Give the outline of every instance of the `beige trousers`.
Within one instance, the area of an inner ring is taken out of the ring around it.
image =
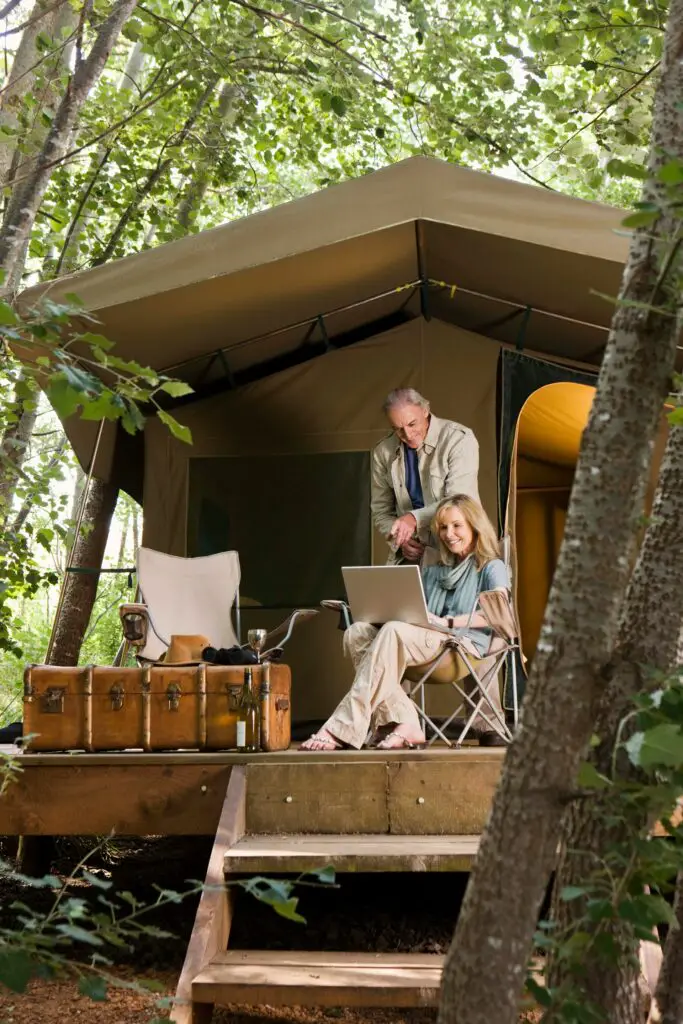
[[[344,633],[344,652],[351,658],[357,673],[351,688],[325,724],[325,728],[337,739],[357,749],[361,748],[366,741],[369,732],[380,726],[392,724],[403,726],[402,731],[412,739],[419,740],[424,734],[414,703],[401,687],[401,681],[408,667],[430,661],[436,656],[443,642],[443,634],[437,631],[393,621],[385,624],[380,630],[366,622],[356,622]]]
[[[416,666],[425,666],[437,657],[445,640],[443,632],[392,620],[379,629],[366,622],[357,622],[344,632],[344,653],[352,660],[356,674],[353,684],[324,726],[334,737],[356,749],[360,749],[374,730],[381,726],[392,724],[403,727],[402,731],[412,739],[418,739],[425,734],[414,703],[400,685],[407,669]],[[493,686],[489,692],[498,711],[500,706],[497,686]],[[478,715],[473,724],[475,728],[491,729]],[[460,685],[470,693],[474,689],[463,680]]]

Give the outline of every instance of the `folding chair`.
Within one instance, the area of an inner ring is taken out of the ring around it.
[[[166,650],[173,634],[207,636],[215,648],[227,648],[241,645],[241,621],[239,591],[241,573],[238,552],[228,551],[206,556],[187,558],[167,554],[140,546],[137,562],[138,603],[121,606],[120,613],[125,639],[114,663],[121,664],[128,646],[135,646],[138,661],[157,662]],[[297,609],[278,626],[267,634],[262,657],[277,655],[289,640],[295,624],[319,613],[313,609]]]
[[[449,638],[435,659],[428,663],[409,668],[401,683],[415,702],[418,714],[432,736],[427,739],[428,746],[441,739],[446,745],[460,747],[478,719],[491,731],[498,733],[506,743],[511,741],[512,733],[506,721],[502,699],[497,702],[492,698],[493,687],[498,687],[501,670],[507,665],[509,687],[512,694],[512,710],[514,727],[518,724],[519,712],[517,669],[517,657],[520,651],[519,630],[510,595],[512,591],[510,545],[507,536],[502,543],[503,556],[508,573],[508,594],[501,591],[481,592],[470,611],[468,627],[477,611],[484,616],[492,632],[492,638],[489,650],[484,657],[476,657],[458,644],[457,634]],[[457,707],[439,726],[426,712],[425,688],[427,684],[450,685],[458,695]],[[346,627],[351,625],[350,609],[345,602],[336,600],[321,601],[323,607],[339,612]],[[446,736],[446,729],[464,713],[465,721],[455,744]]]

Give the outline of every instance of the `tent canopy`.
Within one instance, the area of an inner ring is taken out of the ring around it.
[[[30,289],[22,295],[27,304],[45,293],[56,299],[74,292],[101,322],[101,331],[117,344],[117,354],[182,378],[193,386],[199,399],[295,365],[321,352],[369,337],[423,314],[512,345],[523,339],[525,349],[598,365],[605,342],[613,306],[598,294],[616,295],[627,248],[626,237],[618,231],[621,214],[615,209],[431,159],[414,158],[235,222]],[[113,470],[114,428],[108,423],[96,474],[117,479],[139,496],[141,481],[129,480],[132,458],[128,453]],[[81,462],[89,462],[96,428],[72,418],[66,427]]]

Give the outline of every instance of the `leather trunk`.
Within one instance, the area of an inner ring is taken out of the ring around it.
[[[210,750],[235,749],[237,713],[245,675],[245,666],[183,665],[175,666],[159,664],[144,668],[29,666],[24,674],[24,734],[32,737],[24,744],[28,751],[82,750],[91,751],[135,749],[150,751],[188,749]],[[289,666],[278,663],[270,665],[270,695],[264,699],[261,690],[263,666],[252,666],[255,689],[261,702],[261,747],[268,752],[288,749],[291,737],[291,674]]]

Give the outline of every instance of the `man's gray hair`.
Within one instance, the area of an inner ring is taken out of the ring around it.
[[[383,404],[383,410],[386,415],[390,410],[396,407],[409,404],[418,406],[425,410],[429,410],[431,404],[418,391],[413,388],[398,388],[391,391],[387,396]]]

